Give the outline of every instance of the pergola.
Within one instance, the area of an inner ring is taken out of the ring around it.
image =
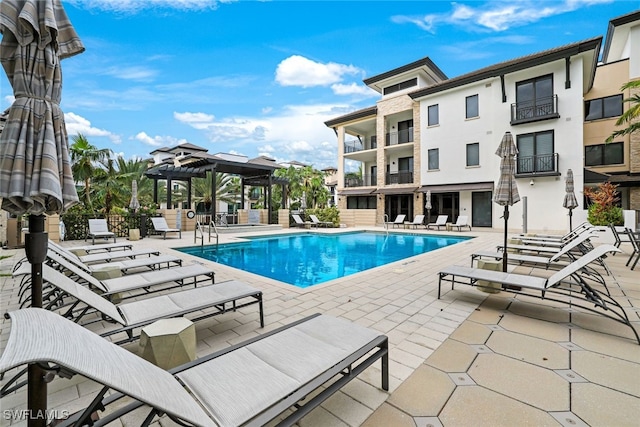
[[[211,202],[211,217],[216,218],[216,173],[225,173],[241,176],[241,209],[245,209],[245,186],[264,187],[268,212],[272,212],[271,189],[273,185],[281,185],[283,193],[282,204],[283,209],[285,204],[288,180],[274,176],[274,171],[282,167],[273,161],[263,157],[242,161],[236,161],[202,152],[196,152],[177,158],[169,159],[148,169],[144,175],[154,180],[154,190],[153,197],[154,203],[158,204],[158,181],[167,180],[167,194],[166,202],[168,207],[172,205],[171,187],[173,181],[187,182],[187,203],[191,207],[192,191],[192,178],[206,178],[207,171],[211,171],[212,187]]]

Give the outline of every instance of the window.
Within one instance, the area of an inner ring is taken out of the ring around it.
[[[543,118],[556,117],[553,89],[553,76],[552,74],[516,83],[516,98],[515,111],[512,111],[512,121],[528,121],[539,120]]]
[[[435,170],[439,169],[439,149],[429,149],[428,152],[428,170]]]
[[[479,166],[479,143],[471,143],[466,145],[466,166]]]
[[[385,95],[399,91],[405,89],[415,86],[417,86],[417,78],[414,78],[397,84],[386,87],[383,90],[383,94]]]
[[[623,97],[621,93],[617,95],[591,100],[585,102],[585,121],[595,120],[599,119],[619,116],[623,114]]]
[[[428,106],[428,126],[432,126],[440,124],[439,123],[439,108],[438,103],[434,105]]]
[[[585,147],[585,166],[597,166],[619,164],[624,163],[624,146],[622,142],[613,143],[594,145]]]
[[[413,142],[413,119],[409,120],[403,121],[398,122],[398,143],[404,143]]]
[[[521,174],[547,172],[556,172],[555,164],[554,145],[554,135],[553,131],[544,131],[535,133],[520,135],[517,136],[517,147],[519,152],[517,158],[517,174]]]
[[[467,119],[476,117],[480,116],[479,115],[478,95],[474,95],[466,97],[466,117]]]
[[[347,209],[376,209],[376,196],[347,196]]]

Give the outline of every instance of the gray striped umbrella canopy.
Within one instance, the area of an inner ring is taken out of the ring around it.
[[[140,204],[138,198],[138,190],[137,181],[133,179],[132,186],[132,193],[130,202],[129,207],[131,209],[135,212],[136,210],[140,208]]]
[[[513,138],[510,132],[506,132],[495,154],[501,158],[500,169],[500,177],[492,200],[499,205],[504,206],[510,206],[520,201],[517,185],[515,179],[516,165],[515,156],[519,153],[514,143]]]
[[[563,207],[567,209],[571,210],[578,207],[578,202],[574,192],[574,181],[572,169],[568,169],[565,183],[566,185],[566,192],[563,203]]]
[[[513,138],[510,132],[506,132],[495,154],[501,158],[500,169],[500,177],[492,200],[499,205],[504,206],[504,232],[503,255],[502,259],[503,265],[503,272],[507,272],[508,256],[506,247],[507,242],[509,211],[510,206],[520,201],[517,185],[515,179],[516,165],[515,156],[519,153],[514,143]]]
[[[3,199],[1,208],[17,215],[25,214],[60,213],[78,201],[68,150],[68,140],[63,114],[59,105],[61,99],[62,79],[60,60],[84,51],[83,45],[71,24],[59,0],[3,0],[0,4],[0,31],[3,35],[0,47],[0,61],[12,86],[15,100],[10,108],[6,124],[0,136],[0,195]]]
[[[431,195],[430,191],[427,191],[425,197],[425,207],[427,210],[431,210],[432,208],[431,199]]]
[[[563,203],[563,207],[569,210],[569,221],[570,231],[572,231],[572,210],[578,206],[578,202],[574,192],[574,181],[572,169],[568,169],[566,179],[566,192],[565,197]]]

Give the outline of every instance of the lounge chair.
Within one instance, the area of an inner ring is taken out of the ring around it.
[[[387,226],[392,225],[394,228],[404,224],[404,223],[406,216],[405,214],[400,214],[398,215],[397,215],[394,221],[390,222],[385,222],[386,227]]]
[[[316,215],[311,214],[309,216],[312,222],[312,225],[316,227],[321,227],[319,226],[326,227],[331,227],[333,226],[333,222],[329,221],[320,221]]]
[[[470,232],[471,230],[471,225],[468,224],[468,216],[458,216],[456,223],[452,224],[452,227],[457,227],[458,231],[462,231],[462,229],[468,227]]]
[[[313,225],[313,223],[308,221],[304,221],[298,214],[293,214],[291,215],[294,220],[295,224],[295,226],[300,227],[307,228],[305,227],[309,226]]]
[[[200,316],[191,320],[195,321],[257,303],[260,305],[260,324],[264,326],[262,302],[262,292],[242,282],[233,280],[165,294],[152,296],[148,298],[117,304],[112,302],[49,266],[43,264],[43,281],[56,288],[55,297],[49,300],[46,308],[53,310],[68,307],[62,316],[73,319],[76,323],[91,323],[90,319],[85,320],[88,313],[96,311],[122,326],[103,333],[103,337],[125,332],[129,338],[121,342],[131,341],[136,338],[133,334],[133,330],[160,319],[184,316],[203,311]],[[67,296],[77,300],[70,305],[61,303]],[[249,302],[237,303],[246,298],[252,298]]]
[[[435,222],[427,224],[427,229],[432,229],[432,227],[436,227],[439,232],[441,226],[446,228],[447,219],[448,221],[448,215],[439,215],[436,220]]]
[[[569,305],[573,308],[578,307],[587,311],[598,314],[626,325],[631,328],[640,345],[640,337],[630,321],[623,307],[611,296],[601,292],[589,284],[582,275],[578,274],[582,268],[602,257],[608,252],[619,252],[619,249],[611,245],[602,245],[595,248],[547,278],[487,270],[454,265],[445,268],[439,272],[438,293],[438,300],[441,296],[442,280],[451,282],[452,288],[457,283],[480,287],[479,281],[497,283],[501,285],[504,290],[518,294]]]
[[[130,250],[134,247],[131,243],[127,243],[123,242],[121,243],[112,243],[92,245],[88,245],[69,247],[65,247],[66,250],[73,252],[83,252],[87,254],[94,253],[104,252],[108,252],[116,250]]]
[[[424,223],[424,215],[416,215],[414,218],[413,222],[409,224],[409,225],[415,229],[417,229],[418,226],[424,226],[426,229],[426,225]]]
[[[629,266],[635,255],[635,260],[630,267],[633,271],[640,258],[640,236],[638,232],[634,232],[630,229],[626,228],[626,232],[630,240],[633,249],[627,262],[625,265]]]
[[[524,244],[508,244],[506,249],[511,250],[538,253],[551,253],[555,254],[561,251],[567,245],[572,245],[575,249],[579,249],[582,244],[590,250],[592,247],[589,239],[595,235],[592,233],[583,233],[578,235],[569,241],[558,245],[546,245]],[[502,251],[503,245],[498,245],[497,249]]]
[[[46,310],[32,308],[9,313],[11,320],[10,336],[0,361],[0,373],[35,362],[55,374],[68,377],[78,374],[102,385],[86,409],[73,415],[65,422],[80,425],[94,425],[91,415],[102,410],[99,425],[105,425],[135,410],[147,424],[164,414],[181,425],[212,426],[265,425],[276,419],[284,425],[293,425],[375,362],[381,359],[381,388],[389,390],[388,338],[375,331],[345,320],[325,315],[316,315],[273,330],[244,342],[167,371]]]
[[[177,228],[170,228],[167,223],[165,217],[152,217],[151,219],[154,229],[157,233],[162,234],[165,241],[167,233],[178,233],[180,239],[181,237],[181,229]]]
[[[584,222],[573,228],[574,229],[569,232],[563,235],[538,233],[533,234],[527,233],[521,233],[513,237],[520,239],[537,240],[563,241],[568,240],[572,238],[576,235],[593,228],[591,224],[587,222]]]
[[[69,259],[74,257],[84,264],[103,262],[102,263],[125,258],[134,259],[140,256],[160,255],[160,251],[153,249],[136,249],[87,254],[87,255],[78,256],[69,251],[65,248],[49,240],[48,243],[48,248],[58,253],[64,253]]]
[[[106,219],[89,219],[88,222],[89,227],[89,231],[86,236],[85,241],[89,238],[91,238],[94,245],[95,243],[95,239],[98,238],[108,239],[113,238],[114,243],[116,243],[116,237],[115,233],[109,231],[108,226]]]
[[[614,246],[620,248],[622,243],[631,243],[631,237],[629,236],[628,229],[624,227],[615,226],[612,222],[609,227],[615,240]]]

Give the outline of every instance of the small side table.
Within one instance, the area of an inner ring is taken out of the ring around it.
[[[446,227],[446,231],[452,231],[453,229],[453,224],[448,222],[447,222],[445,226]]]
[[[496,271],[502,271],[502,261],[494,260],[488,260],[478,259],[477,263],[477,267],[481,269]],[[490,282],[478,280],[477,285],[479,290],[486,293],[499,293],[502,287],[500,283],[494,282]]]
[[[171,319],[162,319],[142,328],[140,338],[140,356],[159,367],[163,369],[170,369],[188,362],[195,360],[196,346],[196,335],[194,323],[185,318],[175,318]]]

